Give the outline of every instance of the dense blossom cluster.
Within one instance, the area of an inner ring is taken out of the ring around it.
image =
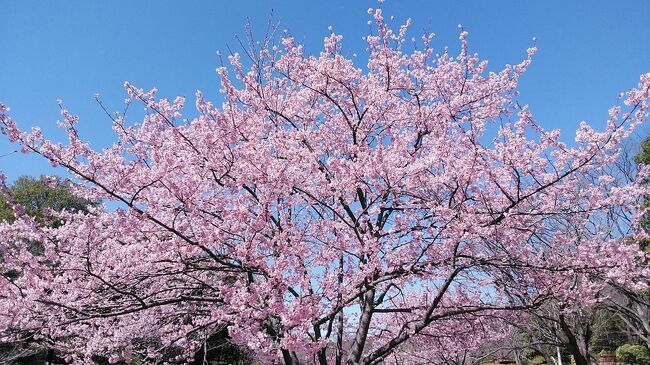
[[[536,51],[532,47],[523,62],[488,73],[487,63],[469,51],[466,32],[460,33],[461,54],[435,53],[428,34],[417,48],[406,42],[407,24],[395,32],[385,23],[380,9],[371,9],[376,31],[367,37],[368,63],[362,70],[341,54],[342,36],[331,32],[320,55],[309,55],[287,34],[279,45],[258,49],[248,67],[236,53],[230,57],[231,67],[218,68],[225,102],[217,107],[196,93],[197,118],[182,120],[185,99],[156,99],[156,89],[146,92],[126,83],[127,103],[143,103],[149,112],[140,123],[128,123],[125,117],[114,117],[115,144],[101,151],[93,150],[76,132],[77,118],[62,108],[62,126],[69,134],[66,146],[49,141],[37,130],[21,132],[2,105],[0,123],[9,139],[69,170],[76,178],[75,193],[93,201],[117,201],[121,208],[90,207],[88,213],[54,213],[63,224],[48,228],[19,213],[15,223],[0,223],[0,258],[4,275],[0,280],[0,334],[4,340],[33,335],[64,352],[70,361],[86,362],[96,354],[111,361],[167,361],[190,356],[211,333],[226,325],[233,341],[255,353],[262,363],[376,364],[380,362],[436,362],[506,333],[500,320],[550,299],[588,304],[608,281],[631,287],[649,273],[637,264],[642,253],[623,236],[642,235],[633,229],[641,214],[638,198],[650,191],[636,182],[624,182],[607,168],[618,158],[620,141],[646,118],[650,74],[643,75],[638,86],[622,96],[601,133],[582,123],[571,146],[561,142],[559,131],[546,131],[536,124],[529,109],[516,104],[517,84]]]

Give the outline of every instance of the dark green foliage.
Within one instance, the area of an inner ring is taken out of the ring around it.
[[[650,137],[646,137],[640,144],[640,147],[639,152],[634,158],[637,163],[640,164],[650,164]]]
[[[642,365],[650,365],[650,351],[644,345],[638,345],[626,344],[619,347],[616,351],[616,355],[617,361],[627,364]]]
[[[540,355],[536,355],[532,357],[529,362],[532,365],[537,365],[546,363],[546,360],[544,356]]]
[[[61,179],[57,179],[54,188],[47,185],[43,178],[37,178],[29,176],[23,176],[19,178],[9,187],[10,193],[14,201],[22,206],[27,214],[34,217],[40,223],[46,223],[56,225],[58,222],[46,220],[45,209],[51,209],[57,211],[67,210],[70,211],[85,211],[91,203],[86,200],[73,195]],[[0,220],[6,220],[12,222],[15,218],[11,207],[4,198],[0,197]]]

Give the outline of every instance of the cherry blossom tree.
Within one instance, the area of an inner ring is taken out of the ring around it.
[[[48,177],[47,181],[28,176],[21,176],[12,183],[9,189],[14,204],[20,204],[26,214],[34,217],[35,221],[50,226],[56,226],[58,222],[44,219],[44,212],[49,210],[60,211],[64,209],[71,211],[85,211],[87,206],[93,203],[80,199],[70,194],[64,181],[55,177]],[[4,364],[23,363],[46,362],[51,363],[55,357],[54,351],[48,351],[47,347],[31,341],[30,336],[19,336],[15,342],[0,341],[0,363]],[[0,221],[6,221],[13,222],[14,218],[13,210],[4,198],[0,197]],[[18,271],[2,270],[2,274],[8,279],[16,278]],[[34,242],[27,249],[33,253],[38,253],[41,247],[39,242]]]
[[[487,62],[470,52],[467,32],[461,30],[459,55],[434,52],[431,33],[412,44],[407,36],[410,21],[394,31],[385,21],[381,9],[369,9],[375,25],[367,38],[368,62],[362,69],[342,53],[342,36],[331,31],[320,54],[310,55],[287,33],[277,45],[270,42],[246,51],[248,62],[232,53],[229,67],[219,67],[224,102],[217,106],[196,93],[196,118],[183,119],[185,99],[156,99],[156,88],[146,92],[126,82],[127,104],[142,103],[148,112],[139,123],[112,114],[116,143],[101,151],[93,150],[77,131],[78,118],[60,107],[68,144],[53,143],[36,128],[29,132],[20,130],[4,105],[0,110],[1,131],[26,152],[37,153],[76,177],[75,194],[89,200],[120,203],[120,208],[91,207],[87,213],[51,212],[62,223],[55,228],[37,224],[13,201],[16,222],[0,224],[2,271],[15,270],[20,276],[0,279],[0,332],[3,340],[26,334],[46,340],[75,363],[94,361],[151,363],[180,361],[192,357],[207,337],[226,326],[231,340],[267,364],[357,364],[400,363],[423,359],[439,364],[507,334],[501,319],[538,306],[551,298],[590,305],[596,292],[609,282],[632,288],[647,272],[639,263],[645,254],[608,219],[614,210],[628,218],[627,234],[640,239],[645,234],[635,228],[642,214],[638,196],[648,195],[648,187],[634,181],[620,186],[604,167],[616,161],[620,142],[646,119],[650,74],[641,75],[639,85],[621,96],[600,133],[583,122],[570,145],[561,141],[559,130],[547,131],[535,122],[529,107],[517,104],[517,83],[537,51],[531,47],[523,61],[489,73]],[[43,253],[28,252],[29,241],[42,244]]]

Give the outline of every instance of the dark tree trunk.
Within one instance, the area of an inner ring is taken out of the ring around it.
[[[574,333],[571,328],[566,322],[564,315],[559,315],[559,322],[560,328],[566,337],[568,341],[566,348],[573,357],[575,361],[576,365],[592,365],[591,358],[589,351],[589,343],[591,336],[591,330],[589,326],[583,331],[577,331]]]
[[[53,364],[54,358],[54,350],[50,348],[47,351],[47,365],[49,365]]]

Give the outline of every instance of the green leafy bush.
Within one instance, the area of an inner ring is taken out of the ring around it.
[[[541,355],[536,355],[530,360],[530,364],[534,364],[536,365],[541,364],[545,364],[546,362],[545,358]]]
[[[626,344],[619,347],[616,351],[616,356],[618,361],[623,363],[637,365],[650,365],[650,351],[644,345],[638,345]]]

